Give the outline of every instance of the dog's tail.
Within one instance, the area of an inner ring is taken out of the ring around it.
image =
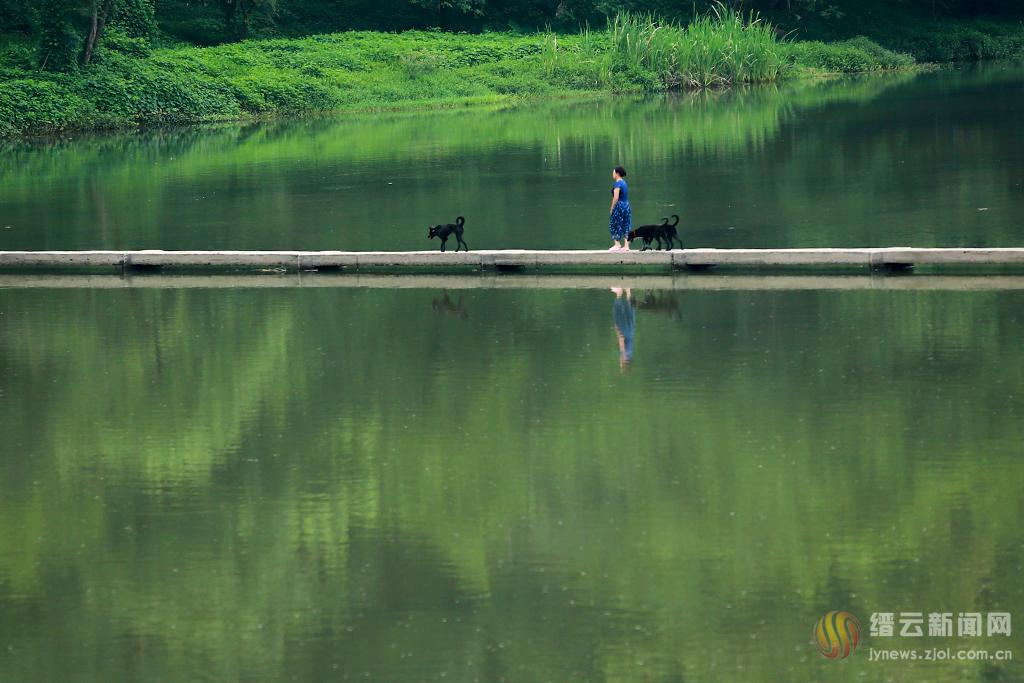
[[[668,225],[668,217],[663,217],[662,222],[662,226]]]
[[[456,220],[456,224],[460,227],[464,226],[465,221],[464,217],[460,216],[458,216]]]
[[[673,224],[672,222],[672,227],[676,227],[678,225],[679,221],[680,220],[678,215],[673,214],[672,217],[674,220]],[[665,221],[667,225],[667,218],[666,218]]]

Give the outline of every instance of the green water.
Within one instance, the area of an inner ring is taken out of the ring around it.
[[[1024,125],[1024,66],[994,65],[917,75],[904,74],[644,101],[626,99],[538,104],[511,110],[373,116],[112,136],[8,146],[0,155],[0,249],[162,248],[167,249],[430,249],[425,226],[466,216],[468,245],[477,248],[576,248],[605,246],[612,166],[622,162],[628,169],[635,220],[656,223],[665,214],[680,214],[686,244],[707,247],[1000,246],[1024,243]]]
[[[633,358],[623,367],[610,290],[240,290],[0,290],[0,430],[4,435],[0,509],[0,681],[128,680],[635,681],[716,680],[1019,680],[1020,671],[1002,664],[869,664],[863,651],[841,664],[820,658],[809,639],[814,621],[828,609],[851,609],[865,624],[874,611],[1024,611],[1021,532],[1024,423],[1024,292],[636,292]],[[1020,645],[1017,635],[974,645]],[[928,644],[972,645],[957,638]]]
[[[1024,289],[965,289],[910,279],[908,289],[832,289],[840,280],[811,280],[812,289],[765,290],[765,280],[699,280],[705,288],[611,290],[618,277],[582,281],[583,289],[531,288],[538,280],[438,280],[421,288],[311,286],[272,289],[181,279],[182,288],[28,288],[0,279],[0,681],[381,681],[386,682],[1019,681],[1024,653],[1024,531]],[[636,208],[658,214],[672,201],[686,207],[692,241],[797,245],[1021,242],[1022,71],[1003,67],[800,87],[789,93],[753,91],[692,101],[561,103],[522,112],[471,112],[108,137],[10,147],[0,156],[3,247],[420,247],[428,214],[490,215],[468,234],[471,246],[566,246],[602,243],[610,149],[636,168]],[[1011,637],[871,637],[867,629],[875,612],[1010,612],[1016,620]],[[842,662],[820,657],[810,635],[817,619],[828,610],[851,610],[865,631],[859,650]],[[1011,650],[1017,661],[870,662],[869,647]]]

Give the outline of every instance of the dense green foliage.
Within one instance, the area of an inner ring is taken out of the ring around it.
[[[935,19],[873,24],[876,39],[847,35],[852,27],[869,28],[872,9],[794,0],[785,9],[770,2],[759,5],[769,15],[743,14],[723,4],[690,3],[686,12],[671,4],[645,3],[669,18],[625,12],[613,16],[604,29],[585,26],[570,31],[459,33],[431,31],[318,33],[307,37],[272,37],[363,25],[387,28],[454,24],[467,29],[532,26],[544,20],[557,28],[579,27],[582,21],[604,22],[602,3],[562,2],[553,16],[543,15],[541,3],[518,7],[519,24],[508,18],[516,2],[502,8],[473,0],[369,4],[283,0],[51,0],[22,4],[0,0],[0,135],[141,123],[210,121],[285,113],[412,107],[501,100],[584,91],[655,91],[773,81],[790,73],[859,72],[910,67],[917,60],[963,60],[1024,54],[1024,27],[1004,21]],[[945,3],[948,13],[968,11],[967,4]],[[271,36],[259,41],[231,42],[249,34]],[[833,42],[803,41],[811,33],[829,38]],[[202,50],[186,43],[226,43]]]
[[[802,66],[826,72],[855,73],[884,69],[896,69],[912,67],[916,61],[909,54],[892,51],[882,47],[868,38],[861,36],[849,40],[832,43],[826,43],[818,41],[801,41],[792,44],[789,49],[794,62]]]
[[[369,0],[113,0],[0,0],[0,35],[21,35],[53,56],[47,65],[65,69],[78,58],[89,33],[91,16],[110,2],[109,24],[139,38],[168,37],[189,43],[208,45],[250,37],[298,36],[350,30],[399,30],[418,29],[532,31],[548,28],[573,32],[586,25],[599,27],[620,12],[652,13],[684,25],[718,8],[757,12],[800,39],[842,40],[864,34],[878,39],[883,45],[930,59],[969,59],[998,54],[1009,49],[1000,28],[948,22],[983,15],[1018,21],[1024,12],[1024,0],[717,0],[561,0],[557,2],[538,0],[399,0],[395,2],[373,2]],[[943,34],[938,45],[932,45],[927,36]]]
[[[781,42],[769,25],[727,11],[684,27],[634,15],[620,15],[605,32],[585,30],[576,34],[462,34],[410,31],[397,34],[354,32],[231,44],[202,49],[184,46],[151,49],[145,39],[114,26],[89,67],[72,73],[39,71],[26,48],[8,50],[4,71],[8,78],[0,87],[0,133],[11,134],[67,128],[115,126],[133,122],[186,122],[223,120],[282,113],[414,107],[432,104],[503,101],[512,98],[590,91],[650,91],[776,80],[794,65],[817,70],[860,71],[905,66],[913,60],[892,54],[862,38],[858,44],[871,49],[840,47],[841,54],[856,53],[861,59],[829,60],[830,48],[803,50],[798,43]]]
[[[1005,19],[1018,23],[1024,11],[1024,0],[721,0],[561,0],[557,2],[538,0],[399,0],[391,3],[363,0],[117,0],[111,4],[110,28],[119,28],[133,37],[171,39],[206,45],[253,37],[299,36],[349,30],[398,30],[440,28],[450,30],[535,31],[548,28],[573,32],[584,26],[600,27],[620,12],[652,13],[683,25],[720,7],[757,12],[799,39],[841,40],[864,34],[877,39],[883,45],[927,59],[968,59],[998,55],[1014,46],[1005,40]],[[47,52],[57,51],[48,65],[64,68],[77,59],[89,31],[91,15],[103,0],[0,0],[0,35],[20,35]],[[1001,17],[1003,24],[987,24],[976,16]],[[929,37],[942,34],[936,45]]]
[[[435,27],[462,30],[537,30],[548,26],[574,30],[587,23],[597,27],[620,11],[647,12],[686,23],[717,5],[716,0],[403,0],[376,3],[369,0],[278,0],[273,3],[257,2],[251,18],[255,31],[293,35],[342,30],[398,30]],[[916,24],[945,19],[992,15],[1018,18],[1024,11],[1024,0],[725,0],[726,5],[739,10],[760,12],[787,29],[815,36],[830,31],[846,38],[889,24]],[[236,32],[225,24],[225,0],[161,0],[159,11],[166,28],[189,40],[219,41],[233,39]]]

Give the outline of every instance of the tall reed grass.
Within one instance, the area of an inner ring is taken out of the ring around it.
[[[620,65],[639,67],[654,72],[668,88],[705,88],[735,84],[775,81],[783,75],[789,64],[787,52],[774,27],[754,14],[744,15],[723,5],[718,5],[709,13],[696,18],[686,26],[660,20],[651,14],[621,13],[611,20],[609,28],[613,59]]]
[[[543,34],[539,54],[539,61],[545,77],[564,86],[574,89],[604,89],[613,83],[611,71],[612,57],[607,38],[608,32],[593,32],[588,25],[581,29],[580,34],[559,36],[549,30]]]

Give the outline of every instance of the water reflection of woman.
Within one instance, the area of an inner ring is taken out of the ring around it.
[[[611,290],[616,296],[613,306],[613,315],[614,327],[618,340],[620,356],[620,367],[624,369],[628,366],[632,359],[633,353],[633,344],[635,329],[635,310],[630,289],[612,288]]]

